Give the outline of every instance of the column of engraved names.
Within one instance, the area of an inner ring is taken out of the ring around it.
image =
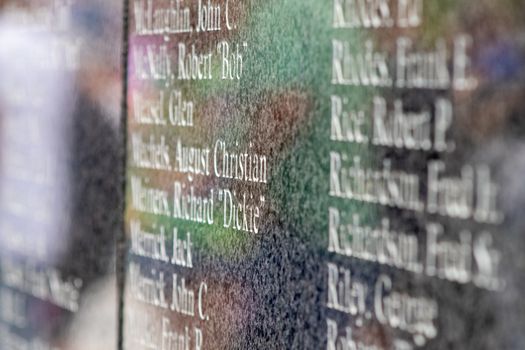
[[[131,174],[129,180],[131,216],[128,224],[131,238],[131,256],[138,258],[131,260],[128,271],[129,288],[132,298],[151,309],[146,315],[140,314],[140,308],[129,308],[128,329],[140,329],[127,340],[135,346],[159,349],[206,349],[205,324],[215,317],[206,310],[206,300],[215,298],[213,288],[208,281],[197,278],[193,256],[196,235],[214,235],[217,230],[228,230],[236,234],[258,234],[265,198],[251,193],[250,188],[259,189],[268,182],[268,161],[265,155],[257,153],[250,142],[218,136],[214,139],[205,137],[202,128],[212,128],[210,112],[201,106],[207,101],[191,91],[204,86],[217,86],[241,81],[246,64],[245,55],[249,43],[235,39],[237,25],[232,14],[233,1],[157,1],[136,0],[132,2],[132,16],[130,58],[131,65],[130,104],[131,108],[129,136]]]
[[[347,145],[349,148],[335,147],[330,153],[330,197],[336,199],[328,212],[328,251],[332,254],[403,271],[408,275],[439,279],[446,283],[472,284],[480,288],[492,291],[502,288],[503,283],[498,277],[499,252],[493,246],[492,234],[488,231],[476,232],[467,229],[453,233],[447,232],[440,218],[497,226],[503,219],[497,205],[498,186],[492,181],[489,167],[482,164],[465,164],[454,174],[441,159],[455,151],[455,142],[449,139],[450,131],[454,124],[454,106],[446,92],[467,92],[476,88],[477,82],[471,73],[469,51],[473,41],[468,34],[458,34],[450,40],[439,38],[424,48],[413,38],[423,24],[425,0],[388,0],[371,3],[348,0],[332,0],[334,37],[332,41],[331,82],[338,92],[330,96],[330,141],[335,145]],[[339,323],[329,314],[327,321],[327,349],[358,349],[361,340],[354,338],[355,330],[367,322],[376,322],[395,331],[396,337],[391,344],[395,349],[409,349],[422,346],[438,335],[439,304],[432,297],[399,290],[389,273],[382,273],[372,282],[354,278],[355,270],[333,262],[328,262],[328,309],[348,315],[348,325]],[[412,216],[428,218],[423,228],[414,232],[405,232],[392,226],[390,217],[380,217],[375,224],[367,224],[358,212],[342,210],[337,204],[350,201],[405,212]],[[428,154],[438,154],[437,159],[425,161],[425,170],[407,168],[388,158],[373,160],[373,153],[389,149],[426,160]],[[430,103],[425,103],[417,109],[405,107],[407,96],[418,93],[432,96]],[[349,95],[357,90],[370,91],[370,100],[367,106],[353,106]],[[389,39],[395,43],[394,48],[387,49],[377,33],[390,34]],[[355,154],[349,151],[353,145],[370,151],[370,158],[363,153]],[[345,35],[355,39],[355,32],[366,33],[365,38],[354,41],[344,39]],[[378,344],[360,344],[379,348]]]

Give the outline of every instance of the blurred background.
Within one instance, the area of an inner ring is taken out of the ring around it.
[[[117,347],[117,299],[115,275],[115,239],[121,220],[121,166],[123,153],[119,138],[121,79],[120,73],[122,28],[122,1],[86,0],[0,0],[0,349],[108,349]]]

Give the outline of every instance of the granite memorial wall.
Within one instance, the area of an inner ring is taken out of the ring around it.
[[[134,0],[118,1],[57,0],[51,1],[0,1],[0,349],[156,349],[160,350],[249,349],[403,350],[418,349],[525,349],[525,219],[525,3],[520,0]]]
[[[523,1],[336,0],[326,1],[295,0],[239,1],[234,0],[164,1],[130,1],[128,80],[126,231],[129,241],[123,317],[125,349],[156,349],[517,349],[525,347],[523,293],[524,262],[523,213],[524,50]]]

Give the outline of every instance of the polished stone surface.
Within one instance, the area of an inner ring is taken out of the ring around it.
[[[124,344],[126,349],[513,349],[525,347],[523,294],[525,265],[522,215],[525,192],[523,188],[525,27],[522,2],[401,0],[367,1],[336,0],[198,1],[139,1],[130,1],[128,100],[128,150],[126,231],[129,241],[124,311]]]

